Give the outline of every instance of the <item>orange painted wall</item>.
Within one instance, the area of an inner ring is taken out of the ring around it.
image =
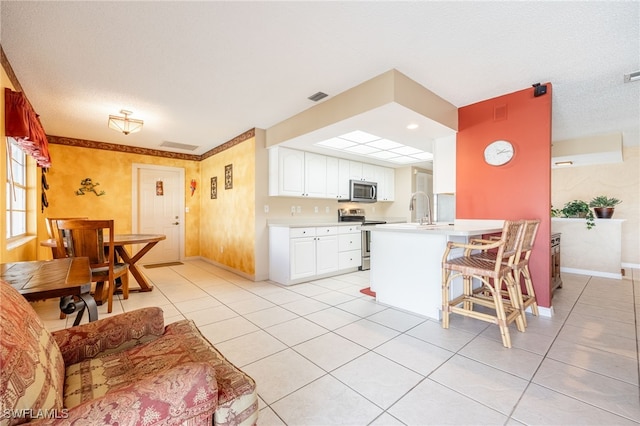
[[[550,252],[551,164],[551,126],[552,86],[547,82],[547,94],[534,98],[533,87],[463,107],[459,109],[459,129],[457,137],[456,168],[456,216],[460,219],[503,219],[510,220],[537,218],[542,220],[530,262],[531,271],[539,306],[551,307],[550,280]],[[496,167],[487,165],[483,158],[484,149],[491,142],[500,139],[509,140],[515,147],[515,157],[504,166]]]

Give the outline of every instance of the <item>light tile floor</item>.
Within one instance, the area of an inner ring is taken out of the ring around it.
[[[195,260],[176,266],[142,270],[156,288],[150,293],[131,293],[129,299],[115,301],[112,315],[146,306],[162,306],[166,324],[184,318],[193,319],[203,333],[224,354],[256,380],[260,399],[260,425],[399,425],[456,424],[526,425],[640,424],[638,336],[640,332],[640,270],[627,270],[623,281],[563,273],[564,286],[553,295],[554,317],[548,318],[528,316],[528,328],[524,334],[511,329],[513,349],[503,348],[497,326],[452,315],[450,330],[443,330],[438,322],[381,305],[358,291],[368,285],[368,272],[359,272],[289,287],[251,281],[202,261]],[[58,319],[57,300],[33,303],[51,331],[71,325],[74,318]],[[100,306],[100,318],[106,317],[106,306]]]

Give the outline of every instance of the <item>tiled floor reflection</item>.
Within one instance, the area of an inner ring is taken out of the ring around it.
[[[199,260],[191,260],[183,265],[142,270],[155,287],[151,293],[131,293],[129,299],[115,301],[112,315],[146,306],[162,306],[166,324],[184,318],[193,319],[204,335],[231,360],[257,380],[260,403],[260,425],[390,425],[492,424],[525,425],[640,424],[638,338],[640,318],[640,270],[627,270],[623,280],[563,274],[564,286],[553,296],[554,317],[528,317],[528,330],[521,334],[512,326],[513,349],[503,348],[497,327],[472,319],[452,316],[450,329],[444,331],[436,321],[383,306],[358,291],[368,285],[368,272],[359,272],[289,287],[263,282],[253,282]],[[72,325],[73,318],[59,319],[56,299],[32,304],[52,331]],[[106,318],[106,306],[100,306],[99,315]]]

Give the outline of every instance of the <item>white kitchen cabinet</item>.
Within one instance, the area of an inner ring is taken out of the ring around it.
[[[338,244],[338,258],[339,269],[342,270],[350,268],[357,268],[361,266],[361,260],[362,256],[361,247],[361,236],[362,234],[358,226],[354,225],[352,226],[339,227]]]
[[[362,163],[357,161],[349,161],[349,168],[350,170],[349,175],[349,179],[352,180],[363,180],[362,177]]]
[[[350,161],[345,159],[341,159],[334,157],[326,157],[326,184],[327,198],[338,199],[348,199],[350,189],[349,185],[350,171]]]
[[[327,227],[325,228],[317,228],[316,237],[316,275],[321,275],[331,273],[337,271],[339,267],[338,262],[338,242],[337,227]]]
[[[374,182],[375,176],[375,169],[377,166],[371,164],[354,161],[349,161],[350,175],[350,180],[356,180],[369,181]]]
[[[269,196],[306,197],[324,199],[344,200],[350,197],[350,180],[378,182],[378,201],[394,201],[394,169],[382,167],[376,165],[343,159],[282,147],[274,147],[269,149]]]
[[[456,135],[434,139],[433,143],[434,156],[433,163],[433,194],[439,194],[445,193],[452,194],[456,192]]]
[[[305,180],[305,152],[281,147],[274,147],[269,150],[269,195],[291,196],[300,197],[304,196],[305,190],[304,184]]]
[[[314,276],[316,273],[316,237],[304,237],[300,238],[292,238],[290,241],[290,279],[295,280]]]
[[[304,196],[314,198],[327,198],[327,157],[323,155],[306,152],[304,154],[304,162],[305,166],[304,171]]]
[[[296,284],[314,279],[357,270],[360,259],[359,240],[360,232],[355,225],[347,227],[341,226],[327,226],[291,228],[287,226],[269,226],[269,279],[284,285]],[[338,230],[343,228],[351,228],[352,238],[342,230]],[[348,244],[346,240],[353,241],[354,245]]]
[[[374,177],[373,181],[377,183],[377,201],[394,201],[395,187],[395,169],[379,166],[374,166]]]

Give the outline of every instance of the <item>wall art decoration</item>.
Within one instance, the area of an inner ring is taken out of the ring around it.
[[[217,199],[217,176],[211,178],[211,199]]]
[[[230,164],[225,166],[225,189],[232,189],[233,187],[233,172],[232,168],[233,168],[232,164]]]
[[[97,196],[101,196],[106,194],[106,192],[102,190],[99,193],[96,189],[97,185],[101,185],[97,182],[93,182],[91,178],[86,178],[81,181],[81,187],[76,191],[76,195],[84,195],[89,192],[93,193]]]
[[[162,196],[164,195],[163,186],[163,182],[161,181],[156,181],[156,196]]]

